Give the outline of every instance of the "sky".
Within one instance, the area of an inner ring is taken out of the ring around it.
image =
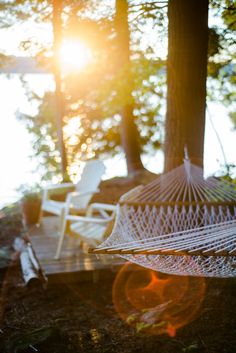
[[[26,113],[30,113],[35,111],[35,107],[32,107],[28,101],[20,80],[19,75],[11,75],[11,79],[5,75],[0,75],[0,96],[5,98],[1,100],[0,111],[0,161],[1,165],[0,182],[0,205],[6,198],[10,200],[15,198],[15,189],[22,184],[36,182],[37,178],[34,172],[35,168],[35,162],[29,158],[31,151],[31,139],[23,124],[17,118],[17,111],[22,111]],[[50,85],[48,82],[46,84],[44,75],[32,75],[29,78],[32,86],[39,94]]]

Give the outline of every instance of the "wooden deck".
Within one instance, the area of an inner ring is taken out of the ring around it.
[[[58,241],[59,227],[58,217],[43,217],[42,224],[38,227],[34,226],[29,229],[29,238],[36,255],[45,274],[48,278],[58,280],[67,278],[66,279],[70,281],[76,280],[96,280],[96,278],[103,276],[109,276],[113,273],[118,271],[125,262],[118,258],[114,259],[109,256],[102,258],[100,258],[95,255],[87,253],[85,248],[82,249],[78,244],[78,239],[74,238],[70,236],[66,236],[63,247],[60,259],[56,261],[54,258]]]

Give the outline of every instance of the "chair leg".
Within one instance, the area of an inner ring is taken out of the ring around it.
[[[57,260],[60,258],[63,242],[65,237],[66,229],[66,225],[67,223],[65,215],[63,210],[60,217],[61,217],[61,220],[60,235],[57,248],[56,253],[54,258]]]
[[[42,207],[41,207],[39,215],[38,221],[36,225],[36,227],[40,227],[41,223],[42,225],[43,212]]]

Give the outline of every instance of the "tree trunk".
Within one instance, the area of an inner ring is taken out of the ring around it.
[[[208,35],[208,0],[170,0],[168,11],[169,24],[168,32],[167,86],[168,90],[167,97],[167,106],[165,148],[165,171],[168,171],[183,163],[184,147],[187,147],[189,157],[192,163],[203,166],[204,139],[205,121],[206,95],[207,59]]]
[[[64,106],[64,101],[62,91],[61,72],[60,68],[59,55],[60,48],[62,41],[62,22],[61,18],[62,8],[62,0],[53,0],[53,23],[54,45],[54,65],[53,72],[54,70],[55,90],[55,114],[57,130],[58,142],[61,160],[61,169],[62,179],[65,180],[67,179],[67,159],[66,152],[63,135],[63,128]]]
[[[141,153],[138,138],[138,131],[134,121],[133,108],[133,100],[132,93],[133,81],[130,66],[130,34],[128,22],[128,4],[127,0],[116,0],[116,16],[115,21],[117,44],[118,70],[122,77],[124,78],[124,74],[126,75],[122,87],[122,95],[125,96],[125,103],[120,112],[122,117],[121,128],[121,138],[122,144],[125,154],[127,166],[128,174],[133,174],[140,170],[144,169],[141,159],[140,154]]]

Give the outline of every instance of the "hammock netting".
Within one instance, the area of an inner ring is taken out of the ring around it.
[[[116,254],[136,264],[158,271],[170,274],[215,277],[236,277],[236,190],[234,184],[211,177],[205,179],[201,168],[191,164],[189,160],[185,160],[183,164],[170,172],[162,175],[147,185],[133,189],[121,198],[118,206],[116,221],[111,235],[99,246],[92,252],[99,253]]]

